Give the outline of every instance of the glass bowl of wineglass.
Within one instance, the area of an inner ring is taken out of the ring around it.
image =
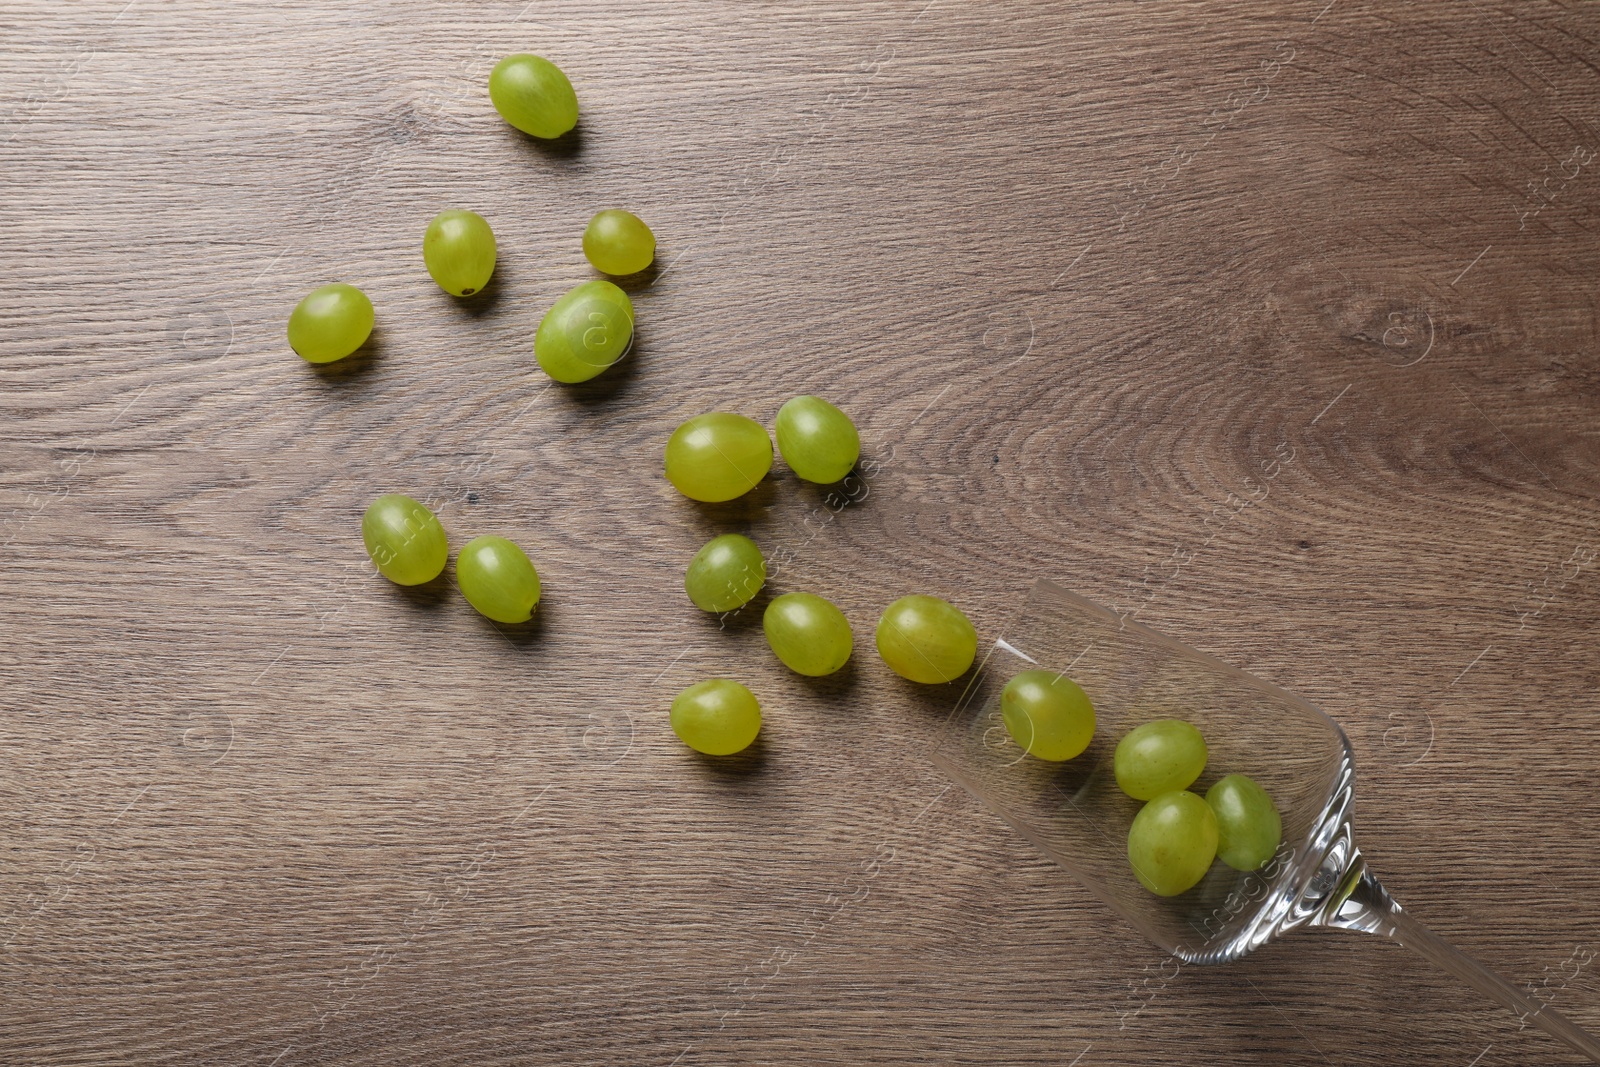
[[[1314,705],[1046,581],[1039,581],[1008,631],[994,645],[934,745],[935,764],[1164,950],[1186,963],[1225,964],[1299,927],[1329,927],[1375,934],[1411,948],[1544,1031],[1600,1063],[1600,1040],[1435,935],[1396,904],[1369,870],[1351,835],[1355,780],[1352,750],[1342,729]],[[1165,898],[1142,886],[1128,859],[1128,833],[1142,804],[1119,789],[1112,760],[1117,741],[1135,727],[1161,719],[1183,719],[1200,729],[1209,752],[1197,792],[1224,775],[1243,774],[1266,790],[1282,819],[1281,844],[1268,861],[1248,873],[1217,862],[1190,890]],[[1076,682],[1092,702],[1098,726],[1088,748],[1076,758],[1057,762],[1031,756],[1014,740],[1002,717],[1001,692],[1007,680],[1022,671],[1048,670]]]

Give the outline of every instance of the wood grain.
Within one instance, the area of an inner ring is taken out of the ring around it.
[[[1180,971],[935,772],[924,753],[958,691],[902,685],[870,653],[876,613],[905,591],[951,597],[992,641],[1036,577],[1050,577],[1321,704],[1352,735],[1361,771],[1358,835],[1384,881],[1420,917],[1593,1029],[1600,1019],[1600,936],[1596,622],[1600,622],[1597,10],[1570,4],[876,2],[284,4],[0,3],[0,215],[9,256],[0,298],[0,542],[4,542],[0,1061],[21,1064],[1310,1064],[1500,1065],[1574,1062],[1556,1044],[1389,945],[1304,933],[1224,969]],[[749,499],[710,509],[680,499],[659,475],[660,446],[679,419],[717,407],[767,420],[797,392],[825,393],[857,416],[872,464],[865,499],[841,509],[781,468]],[[372,496],[405,490],[437,506],[454,543],[495,531],[526,545],[546,581],[537,621],[519,630],[487,625],[444,580],[409,593],[369,577],[356,527]],[[786,560],[773,586],[829,595],[858,628],[857,658],[841,677],[808,683],[775,664],[751,611],[721,629],[683,600],[680,568],[707,536],[745,530]],[[624,366],[582,388],[551,387],[531,358],[536,321],[559,292],[590,276],[577,237],[593,211],[634,209],[657,230],[660,268],[635,286],[639,342]],[[711,673],[744,678],[768,709],[757,749],[725,766],[693,758],[669,733],[670,695]],[[482,90],[495,59],[525,49],[558,61],[583,101],[578,133],[541,146],[501,123]],[[303,291],[333,279],[361,285],[379,308],[375,341],[348,366],[313,370],[286,349],[282,323]],[[457,303],[431,285],[417,251],[426,219],[454,205],[493,222],[503,258],[488,292]]]

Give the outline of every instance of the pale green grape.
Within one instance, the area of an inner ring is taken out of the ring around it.
[[[781,455],[798,477],[818,484],[831,484],[842,480],[851,472],[860,456],[860,437],[851,419],[829,402],[817,396],[800,396],[791,399],[780,408],[775,421],[776,438]]]
[[[654,259],[656,244],[654,235],[646,224],[631,212],[614,209],[598,212],[588,223],[582,238],[583,251],[592,266],[604,273],[618,276],[634,274],[645,269]]]
[[[1081,754],[1089,744],[1097,727],[1095,713],[1089,698],[1078,685],[1068,678],[1049,670],[1028,670],[1015,675],[1003,689],[1001,696],[1002,716],[1008,731],[1019,746],[1034,757],[1055,761],[1068,760]]]
[[[1241,871],[1254,871],[1274,855],[1282,838],[1281,818],[1270,797],[1263,788],[1250,778],[1239,774],[1231,774],[1218,781],[1206,793],[1205,800],[1216,818],[1219,838],[1218,857],[1227,865]]]
[[[832,674],[844,666],[852,651],[852,632],[846,617],[837,607],[822,597],[806,593],[788,593],[773,599],[764,613],[763,625],[770,646],[781,661],[792,670],[802,675],[821,676]]]
[[[1219,836],[1216,819],[1207,803],[1194,793],[1179,790],[1161,794],[1145,805],[1134,818],[1128,836],[1128,858],[1138,880],[1150,891],[1164,897],[1176,896],[1194,886],[1206,873],[1216,855]]]
[[[892,670],[911,681],[927,684],[945,683],[961,676],[971,665],[976,655],[977,639],[974,627],[961,611],[940,598],[911,594],[896,601],[883,613],[876,630],[876,644],[881,657]]]
[[[452,295],[460,297],[468,296],[483,289],[492,275],[496,261],[496,245],[493,233],[487,221],[475,212],[464,210],[447,210],[434,217],[426,228],[423,244],[424,262],[431,276],[440,287]]]
[[[312,291],[297,304],[289,318],[287,330],[289,345],[306,361],[319,364],[337,361],[355,352],[369,337],[375,321],[373,305],[361,290],[343,283],[333,283]]]
[[[474,539],[461,549],[457,557],[456,574],[462,593],[477,611],[494,621],[511,624],[527,621],[540,598],[541,584],[535,568],[521,548],[506,538],[486,534]]]
[[[609,281],[595,280],[577,286],[561,297],[542,319],[535,336],[535,355],[544,371],[557,381],[572,384],[592,379],[618,361],[626,351],[632,335],[634,320],[633,306],[626,293]]]
[[[764,584],[766,577],[766,562],[758,546],[750,538],[736,534],[725,534],[714,538],[699,550],[690,563],[685,576],[685,589],[692,602],[703,610],[711,612],[727,612],[742,606],[754,597]]]
[[[759,703],[749,689],[735,681],[727,679],[709,679],[695,684],[682,691],[672,702],[670,716],[671,729],[690,747],[702,753],[717,756],[733,754],[750,746],[760,730],[761,716]]]
[[[1119,786],[1130,797],[1146,801],[1168,792],[1185,789],[1203,773],[1207,759],[1207,747],[1199,730],[1184,720],[1168,719],[1149,722],[1129,732],[1118,744],[1114,754],[1114,773]]]
[[[412,586],[430,581],[442,571],[447,560],[448,548],[445,532],[437,517],[427,508],[410,497],[398,493],[379,496],[366,510],[361,523],[363,540],[367,551],[384,576],[399,585]]]
[[[749,491],[768,474],[772,460],[772,445],[766,429],[746,416],[723,412],[713,412],[686,420],[671,435],[665,449],[664,462],[666,477],[684,495],[702,502],[720,502],[735,498]]]
[[[578,120],[578,102],[571,83],[563,72],[548,60],[529,54],[518,54],[504,57],[492,70],[489,80],[489,94],[495,108],[507,122],[527,134],[544,139],[556,138],[572,129]]]

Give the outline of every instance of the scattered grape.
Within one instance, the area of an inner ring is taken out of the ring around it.
[[[496,261],[496,245],[493,233],[487,221],[474,212],[465,210],[447,210],[434,217],[426,228],[423,244],[423,256],[429,274],[442,289],[454,296],[465,297],[482,290],[492,275]]]
[[[1054,761],[1068,760],[1081,754],[1089,745],[1096,727],[1095,713],[1089,698],[1075,682],[1050,670],[1030,670],[1019,673],[1008,682],[1001,694],[1002,716],[1008,731],[1020,747],[1037,758]]]
[[[445,566],[448,550],[446,535],[437,517],[427,508],[408,496],[397,494],[379,496],[367,509],[362,520],[362,536],[367,552],[384,576],[399,585],[410,586],[425,583],[438,576]]]
[[[548,139],[559,137],[573,128],[578,120],[578,102],[571,83],[560,69],[543,58],[528,54],[506,56],[493,68],[489,80],[489,94],[494,107],[508,123],[531,136]]]
[[[577,286],[561,297],[543,318],[535,336],[535,355],[542,368],[555,380],[570,384],[588,381],[616,363],[625,353],[632,335],[634,320],[633,306],[626,293],[609,281],[595,280]]]
[[[1209,806],[1198,795],[1182,790],[1163,793],[1144,805],[1134,819],[1128,835],[1128,857],[1137,878],[1150,891],[1165,897],[1174,896],[1191,888],[1205,875],[1216,855],[1218,840],[1217,822]]]
[[[764,584],[766,577],[766,563],[760,549],[750,538],[736,534],[725,534],[714,538],[699,550],[690,563],[685,576],[685,589],[692,602],[702,610],[710,612],[726,612],[741,607],[754,597]]]
[[[521,548],[506,538],[489,535],[475,538],[459,551],[456,568],[457,579],[463,594],[477,611],[495,621],[508,624],[520,623],[529,619],[540,597],[540,581],[535,568]]]
[[[844,666],[852,651],[852,632],[846,617],[837,607],[822,597],[806,593],[788,593],[774,599],[764,613],[763,625],[770,646],[781,661],[792,670],[802,675],[821,676],[832,674]]]
[[[975,629],[963,613],[944,600],[932,596],[910,595],[895,601],[884,613],[876,628],[876,644],[881,657],[895,672],[912,681],[927,684],[945,683],[961,676],[971,665],[976,655],[977,641]]]
[[[779,409],[775,424],[776,438],[781,455],[798,477],[818,484],[831,484],[842,480],[851,472],[860,456],[860,439],[856,428],[848,416],[826,400],[815,396],[799,396],[788,401]]]
[[[690,747],[702,753],[716,756],[733,754],[746,748],[757,737],[761,724],[760,706],[754,695],[743,684],[727,679],[709,679],[686,688],[672,702],[670,716],[671,729]]]
[[[351,355],[368,339],[375,321],[373,305],[361,290],[343,283],[333,283],[312,291],[297,304],[290,316],[287,329],[289,345],[306,361],[317,364],[333,362]]]
[[[1114,773],[1119,786],[1128,796],[1141,800],[1150,800],[1165,793],[1185,789],[1203,773],[1207,759],[1207,747],[1199,730],[1186,721],[1170,719],[1149,722],[1129,732],[1118,744],[1114,754]]]
[[[1282,831],[1281,818],[1267,792],[1251,778],[1238,774],[1230,774],[1217,782],[1206,793],[1205,800],[1216,819],[1219,841],[1217,855],[1226,865],[1241,871],[1255,871],[1274,855],[1281,841]]]
[[[664,462],[667,479],[684,495],[701,502],[720,502],[735,498],[747,492],[760,482],[770,469],[772,458],[772,442],[763,426],[746,417],[726,412],[712,412],[686,420],[672,434],[665,448]]]
[[[630,275],[646,269],[654,259],[656,244],[654,235],[646,224],[630,212],[612,209],[599,212],[590,220],[583,234],[582,243],[585,256],[596,269],[614,276]]]

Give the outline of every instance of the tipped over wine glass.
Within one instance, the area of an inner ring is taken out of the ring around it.
[[[1427,929],[1397,904],[1369,870],[1352,837],[1354,762],[1349,741],[1337,723],[1307,702],[1048,582],[1039,581],[1019,616],[996,645],[937,741],[931,758],[941,769],[1163,949],[1185,963],[1226,964],[1299,927],[1328,927],[1370,933],[1407,946],[1552,1036],[1600,1063],[1600,1040]],[[1127,858],[1128,829],[1141,804],[1119,789],[1112,768],[1116,740],[1138,725],[1158,719],[1184,719],[1200,728],[1210,749],[1209,764],[1217,773],[1246,775],[1268,791],[1282,816],[1282,843],[1273,857],[1256,871],[1242,872],[1217,862],[1194,888],[1172,897],[1158,897],[1140,884]],[[1099,729],[1083,755],[1061,762],[1033,758],[1015,743],[1003,722],[999,689],[1013,673],[1040,668],[1058,672],[1078,683],[1093,703]]]

